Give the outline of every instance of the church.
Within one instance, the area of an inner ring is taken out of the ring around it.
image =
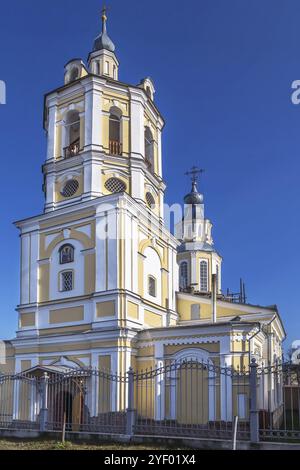
[[[285,330],[276,306],[263,306],[247,303],[245,295],[235,296],[222,291],[222,257],[214,247],[211,221],[205,218],[204,196],[199,191],[198,172],[195,168],[191,170],[192,182],[190,191],[184,198],[183,217],[176,222],[174,236],[165,222],[164,194],[166,187],[162,172],[162,134],[165,122],[155,103],[155,86],[148,76],[135,86],[119,80],[119,64],[114,45],[107,32],[107,19],[105,9],[102,16],[102,31],[95,39],[86,63],[79,58],[72,59],[64,66],[64,82],[44,97],[44,127],[47,137],[46,157],[43,166],[43,189],[45,201],[43,213],[14,223],[20,233],[20,302],[17,307],[18,325],[15,339],[6,342],[8,361],[0,367],[2,373],[33,373],[38,370],[55,371],[60,369],[96,368],[124,376],[131,367],[135,371],[159,368],[172,361],[195,360],[238,369],[248,368],[251,358],[255,357],[258,364],[271,365],[282,358],[282,342],[285,337]],[[224,417],[226,403],[221,399],[219,414]],[[221,397],[224,393],[225,381],[221,382]],[[111,393],[119,393],[116,385]]]

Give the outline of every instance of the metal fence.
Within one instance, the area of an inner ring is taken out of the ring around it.
[[[231,439],[233,432],[234,417],[238,416],[237,438],[254,442],[273,439],[300,439],[299,382],[299,367],[283,364],[272,367],[258,367],[254,359],[248,369],[239,370],[232,367],[221,367],[212,362],[203,362],[192,359],[188,361],[165,361],[161,367],[136,371],[131,369],[124,375],[88,368],[43,372],[42,367],[34,375],[22,374],[7,376],[0,376],[0,429],[36,429],[44,432],[65,430],[71,432],[81,432],[134,435],[157,435],[155,436]]]
[[[265,440],[275,440],[300,441],[300,366],[289,363],[277,364],[271,367],[262,367],[258,369],[258,397],[259,419],[259,429],[260,439]]]
[[[249,435],[249,373],[242,369],[242,371],[219,367],[213,364],[191,360],[180,362],[172,362],[158,369],[151,369],[134,374],[134,406],[136,414],[134,429],[135,434],[150,434],[170,436],[186,436],[198,438],[209,437],[230,438],[233,430],[233,416],[239,415],[238,428],[238,437],[248,439]]]

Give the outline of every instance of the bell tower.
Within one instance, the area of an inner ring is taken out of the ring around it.
[[[34,350],[33,362],[42,363],[53,356],[59,359],[62,343],[66,356],[75,356],[77,360],[96,367],[103,354],[114,372],[128,369],[132,342],[138,330],[175,325],[178,317],[176,310],[176,293],[178,282],[176,255],[177,241],[165,226],[163,218],[163,206],[165,186],[162,175],[161,137],[164,121],[155,103],[155,88],[152,79],[147,77],[136,85],[118,81],[119,63],[115,54],[115,47],[107,32],[107,17],[105,8],[102,13],[102,31],[95,41],[86,65],[81,58],[74,58],[65,65],[64,84],[46,94],[44,104],[44,127],[47,138],[47,153],[43,167],[45,202],[43,214],[16,223],[21,233],[21,299],[18,307],[19,321],[15,350],[25,342],[29,353]]]
[[[48,142],[46,162],[43,167],[44,176],[45,212],[51,211],[113,193],[126,193],[145,206],[162,221],[165,184],[162,178],[161,132],[165,123],[154,101],[155,90],[153,82],[148,76],[137,85],[130,85],[118,81],[119,63],[115,54],[115,46],[108,35],[106,8],[102,13],[102,31],[96,38],[86,66],[81,59],[73,59],[66,64],[64,85],[47,94],[45,98],[44,123]]]
[[[176,237],[182,242],[178,250],[179,278],[179,284],[180,290],[185,291],[199,292],[203,294],[212,292],[212,275],[216,274],[216,289],[217,293],[221,293],[221,267],[222,259],[215,249],[212,237],[212,224],[209,219],[205,219],[204,195],[198,191],[197,185],[199,176],[205,171],[194,167],[185,174],[191,177],[192,185],[191,191],[184,198],[184,215],[182,220],[176,224],[175,231]]]

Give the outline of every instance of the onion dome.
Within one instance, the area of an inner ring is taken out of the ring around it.
[[[97,36],[94,42],[93,52],[105,49],[111,52],[115,52],[115,46],[111,39],[109,37],[107,33],[106,23],[107,21],[106,11],[104,8],[102,16],[102,31],[99,36]]]
[[[184,203],[187,205],[193,205],[202,204],[204,199],[203,194],[199,193],[197,187],[197,182],[195,181],[192,182],[192,187],[191,192],[187,194],[184,198]]]

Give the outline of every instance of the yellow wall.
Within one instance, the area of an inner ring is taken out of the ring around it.
[[[84,320],[84,307],[82,306],[77,306],[79,307],[74,307],[52,310],[50,310],[49,315],[49,324],[69,323],[73,322],[82,321]]]
[[[27,312],[29,313],[24,313],[20,314],[19,322],[19,326],[20,328],[27,327],[35,326],[35,313],[33,312]]]
[[[145,310],[144,313],[144,324],[151,327],[158,327],[162,326],[162,316],[147,310]]]
[[[135,319],[138,319],[139,317],[139,306],[133,302],[127,301],[127,313],[128,317]]]
[[[104,302],[100,302],[96,304],[96,308],[97,316],[98,318],[103,317],[108,317],[113,316],[116,314],[115,301],[106,301]]]

